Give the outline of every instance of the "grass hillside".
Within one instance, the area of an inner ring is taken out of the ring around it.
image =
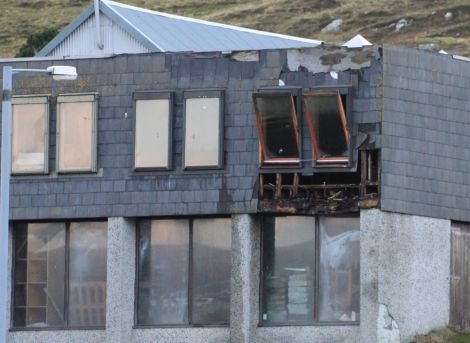
[[[165,12],[214,21],[281,33],[330,41],[345,41],[359,32],[375,44],[384,42],[412,46],[426,45],[435,49],[443,49],[454,54],[470,55],[470,0],[288,0],[173,0],[169,1],[153,0],[119,0],[129,4]],[[28,34],[49,26],[64,27],[86,7],[93,0],[0,0],[0,57],[14,56],[18,49],[25,41]],[[343,19],[343,24],[337,32],[322,32],[320,31],[334,19]],[[405,19],[408,25],[397,32],[396,23],[401,19]]]

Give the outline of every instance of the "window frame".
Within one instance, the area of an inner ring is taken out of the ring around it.
[[[134,135],[133,144],[133,155],[132,170],[135,172],[168,171],[173,170],[173,151],[174,107],[174,92],[168,91],[138,91],[133,94],[133,131]],[[137,100],[169,100],[169,114],[168,122],[169,120],[168,131],[168,166],[154,167],[136,167],[136,147],[137,133],[136,129],[137,125]]]
[[[255,112],[257,129],[259,142],[259,159],[261,168],[295,168],[301,167],[302,161],[302,140],[300,128],[302,108],[301,109],[302,101],[299,102],[300,95],[300,89],[288,89],[280,88],[278,89],[264,89],[252,94],[253,107]],[[296,142],[298,153],[298,158],[270,158],[266,156],[266,152],[267,148],[266,143],[265,134],[262,123],[262,119],[257,106],[256,98],[261,97],[278,97],[280,96],[286,96],[290,97],[291,107],[290,117]],[[297,96],[297,100],[293,98]]]
[[[45,104],[46,109],[45,118],[45,130],[44,134],[45,138],[44,147],[44,167],[42,171],[13,171],[13,162],[11,165],[10,170],[10,174],[13,176],[38,175],[45,175],[49,174],[49,153],[50,131],[50,112],[51,108],[50,104],[51,96],[50,94],[40,94],[36,95],[20,95],[12,97],[12,106],[26,104]],[[11,142],[11,156],[13,159],[13,142]],[[11,135],[11,140],[13,140],[13,129]],[[13,110],[12,112],[12,124],[13,122]]]
[[[315,237],[315,252],[314,256],[315,262],[315,267],[313,283],[314,290],[313,297],[313,320],[309,322],[263,322],[264,282],[264,252],[265,222],[265,218],[269,217],[273,218],[280,217],[287,217],[298,216],[296,215],[278,215],[274,214],[262,216],[260,222],[261,226],[260,247],[260,258],[259,281],[259,305],[258,327],[287,327],[291,326],[295,327],[300,326],[359,326],[361,321],[319,321],[319,300],[320,293],[319,289],[320,281],[320,257],[321,253],[320,224],[320,217],[359,218],[359,215],[337,216],[322,216],[316,215],[307,217],[315,217],[315,223],[314,233]]]
[[[313,167],[320,167],[318,168],[327,167],[349,167],[351,163],[351,143],[350,124],[349,124],[351,116],[349,115],[350,111],[350,96],[348,90],[344,91],[340,89],[334,89],[330,90],[322,89],[314,90],[302,94],[302,100],[304,107],[306,116],[307,124],[311,138],[312,144],[312,159]],[[338,108],[339,110],[341,120],[342,130],[347,146],[347,156],[325,157],[320,156],[320,150],[318,141],[319,139],[316,134],[314,124],[311,117],[306,98],[312,96],[333,96],[336,95]],[[343,104],[342,96],[346,96],[346,100]]]
[[[58,174],[73,174],[96,173],[97,171],[98,139],[98,117],[99,97],[99,93],[69,93],[67,94],[59,94],[57,98],[56,127],[56,170]],[[78,102],[92,102],[92,130],[91,137],[92,135],[91,150],[91,164],[90,168],[70,170],[60,170],[60,147],[61,143],[60,138],[60,107],[62,103],[76,103]]]
[[[203,170],[209,170],[224,169],[224,106],[224,90],[220,89],[209,89],[207,90],[189,90],[183,92],[183,126],[182,149],[182,167],[184,171]],[[187,166],[185,161],[186,151],[187,111],[186,99],[203,99],[206,98],[219,98],[219,126],[218,124],[219,133],[218,148],[219,146],[218,157],[218,163],[214,165],[209,165]]]
[[[8,331],[12,332],[31,331],[54,331],[85,330],[105,330],[108,317],[105,317],[105,324],[102,326],[69,326],[69,310],[70,280],[69,274],[70,266],[70,227],[72,223],[95,222],[108,222],[108,220],[103,220],[103,218],[88,218],[86,219],[62,220],[37,220],[31,221],[25,220],[13,221],[11,225],[13,230],[11,258],[12,263],[10,279],[10,283],[11,287],[10,292],[10,320]],[[36,224],[39,223],[63,223],[65,226],[65,238],[64,247],[65,251],[64,270],[64,326],[30,327],[14,326],[15,294],[16,282],[15,284],[16,262],[16,253],[15,249],[17,237],[16,228],[21,225]],[[108,279],[108,275],[106,275],[106,290],[105,313],[106,314],[108,298],[107,289]],[[106,228],[106,234],[108,235],[108,229]],[[109,260],[107,255],[107,264]]]
[[[198,324],[192,323],[193,291],[193,252],[193,224],[194,220],[203,219],[231,219],[231,216],[207,216],[185,217],[177,217],[172,216],[168,217],[152,217],[140,218],[137,222],[136,228],[135,265],[134,302],[134,322],[133,329],[172,328],[199,328],[203,327],[212,328],[226,328],[230,326],[230,315],[228,323],[218,322],[220,323],[202,324]],[[145,221],[151,222],[153,220],[180,220],[182,219],[188,221],[189,232],[188,249],[188,287],[187,300],[188,322],[183,324],[165,324],[161,325],[155,324],[138,324],[139,299],[140,276],[140,251],[141,229],[142,226]],[[229,229],[232,233],[232,228]]]

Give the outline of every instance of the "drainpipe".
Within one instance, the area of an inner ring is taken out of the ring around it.
[[[104,45],[102,39],[100,23],[100,11],[99,7],[100,0],[94,0],[94,6],[95,20],[95,24],[97,36],[98,43],[97,41],[97,47],[101,50],[105,49],[104,48]]]

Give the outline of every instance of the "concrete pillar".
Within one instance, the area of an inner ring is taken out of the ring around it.
[[[232,216],[232,260],[231,283],[231,290],[230,343],[247,343],[254,342],[259,315],[259,281],[260,259],[260,228],[259,223],[256,217],[245,214]]]
[[[121,217],[108,218],[108,237],[107,260],[107,294],[106,317],[106,341],[109,343],[130,342],[132,337],[132,329],[134,321],[134,311],[135,287],[134,289],[135,276],[136,230],[134,221]]]
[[[450,221],[448,220],[386,212],[375,210],[361,210],[361,343],[390,343],[409,342],[416,334],[424,334],[434,329],[449,325],[449,282],[450,260]]]

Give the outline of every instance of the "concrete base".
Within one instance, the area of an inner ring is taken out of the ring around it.
[[[424,334],[434,329],[446,326],[449,321],[449,279],[450,257],[450,221],[425,217],[383,212],[379,210],[363,210],[361,216],[361,343],[391,343],[408,342],[417,334]]]

